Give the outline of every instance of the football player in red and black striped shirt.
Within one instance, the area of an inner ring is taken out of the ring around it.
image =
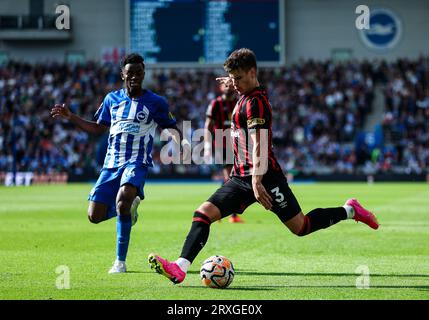
[[[233,212],[242,213],[248,206],[257,201],[267,210],[271,211],[277,215],[282,223],[293,233],[299,236],[305,236],[315,231],[329,227],[342,220],[351,219],[365,223],[374,229],[378,229],[378,223],[374,214],[363,208],[356,199],[350,199],[342,206],[330,208],[317,208],[304,215],[276,159],[271,145],[272,129],[272,108],[268,100],[267,94],[260,84],[257,78],[257,68],[255,55],[250,49],[240,49],[233,52],[223,65],[229,76],[218,80],[222,82],[231,82],[236,90],[241,96],[234,109],[232,116],[232,130],[234,154],[234,166],[229,180],[195,211],[192,225],[184,244],[180,257],[174,262],[170,262],[154,254],[149,254],[149,262],[155,271],[165,276],[175,283],[182,282],[190,265],[207,241],[211,223],[220,219]]]
[[[221,130],[223,132],[231,127],[231,116],[237,101],[234,88],[231,83],[220,83],[219,87],[221,94],[210,102],[206,112],[205,131],[204,157],[208,159],[210,163],[212,155],[215,157],[215,164],[222,164],[223,182],[226,183],[229,179],[232,168],[232,163],[227,161],[228,159],[227,155],[231,153],[232,149],[231,144],[230,137],[222,137],[222,143],[216,142],[215,135],[217,130]],[[232,223],[243,223],[244,221],[235,213],[232,214],[229,220]]]

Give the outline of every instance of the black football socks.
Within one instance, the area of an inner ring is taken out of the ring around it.
[[[180,257],[184,258],[188,260],[192,263],[195,258],[202,249],[206,243],[209,235],[211,221],[207,216],[197,211],[194,214],[194,216],[191,228],[186,238]]]
[[[326,209],[318,208],[311,211],[305,216],[305,220],[304,224],[302,228],[298,234],[300,236],[304,236],[321,229],[327,228],[339,222],[339,221],[347,219],[347,213],[345,207],[337,207],[333,208],[324,208]]]

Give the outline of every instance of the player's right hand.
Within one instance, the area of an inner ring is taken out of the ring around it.
[[[256,200],[267,210],[271,210],[272,206],[272,199],[261,182],[259,181],[255,181],[255,179],[252,179],[252,186]]]
[[[217,80],[215,81],[217,81],[221,84],[225,85],[226,86],[232,86],[233,84],[232,78],[228,77],[219,77],[215,79]]]
[[[53,118],[60,117],[65,119],[70,120],[72,114],[70,110],[66,106],[65,104],[55,104],[55,105],[51,110],[51,115]]]

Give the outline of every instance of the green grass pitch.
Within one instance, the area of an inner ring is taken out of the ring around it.
[[[316,207],[341,206],[347,198],[354,196],[377,214],[381,227],[376,231],[353,221],[344,221],[326,230],[322,230],[303,238],[296,237],[281,224],[275,215],[254,204],[243,214],[246,224],[216,223],[212,225],[209,241],[191,267],[190,272],[183,283],[175,286],[163,277],[151,271],[146,258],[151,251],[170,259],[176,259],[189,229],[194,209],[217,188],[218,184],[165,184],[148,182],[145,189],[146,197],[139,208],[140,218],[132,233],[127,262],[129,273],[113,275],[106,274],[115,258],[116,219],[96,225],[89,223],[86,216],[87,197],[92,185],[82,184],[60,186],[0,187],[0,299],[103,299],[185,300],[239,299],[282,300],[307,299],[429,299],[429,185],[424,183],[402,183],[398,184],[376,183],[372,185],[347,183],[315,184],[292,184],[291,186],[305,213]],[[214,254],[225,255],[235,264],[236,276],[229,289],[223,290],[202,287],[199,277],[199,267],[204,259]],[[60,266],[69,268],[69,289],[58,289],[56,285],[61,284],[64,274]],[[359,289],[355,284],[365,284],[368,279],[369,289]],[[361,278],[365,267],[369,272],[369,278]]]

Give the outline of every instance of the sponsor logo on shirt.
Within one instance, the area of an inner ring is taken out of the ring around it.
[[[265,124],[265,119],[261,118],[252,118],[248,120],[247,121],[247,125],[249,128],[257,125],[261,125]]]
[[[118,132],[136,134],[138,134],[140,130],[140,124],[135,123],[131,122],[121,122],[119,123],[118,124]]]

